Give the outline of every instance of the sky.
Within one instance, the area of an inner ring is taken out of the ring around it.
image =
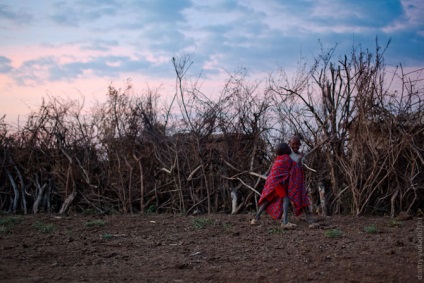
[[[348,54],[353,44],[374,50],[376,38],[382,47],[390,40],[389,48],[386,54],[386,63],[390,66],[401,64],[405,67],[418,69],[424,67],[424,0],[418,0],[182,0],[0,0],[0,119],[4,114],[8,123],[23,123],[31,111],[37,111],[44,97],[61,97],[73,99],[84,99],[86,104],[105,100],[108,87],[124,88],[126,80],[131,79],[135,95],[149,89],[159,89],[160,96],[172,96],[175,91],[175,72],[171,60],[189,54],[193,62],[188,72],[189,76],[200,77],[206,96],[222,90],[229,73],[245,68],[250,79],[260,79],[279,69],[293,70],[301,58],[311,62],[324,45],[326,49],[337,45],[337,53]]]

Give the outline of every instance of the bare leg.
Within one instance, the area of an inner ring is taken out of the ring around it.
[[[288,215],[289,205],[290,201],[288,197],[285,197],[283,200],[283,224],[287,224],[288,222]]]
[[[311,213],[308,208],[304,208],[305,217],[306,221],[310,224],[315,223],[315,220],[313,218]]]
[[[284,208],[283,215],[282,224],[283,229],[287,229],[290,230],[295,229],[297,225],[289,222],[288,219],[289,207],[290,201],[288,197],[285,197],[283,200],[283,210]]]
[[[259,220],[261,215],[265,210],[269,203],[268,200],[265,199],[259,209],[255,217],[255,220]]]

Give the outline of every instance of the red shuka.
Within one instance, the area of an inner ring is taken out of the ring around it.
[[[283,212],[283,198],[287,195],[287,191],[289,183],[290,176],[290,172],[295,163],[288,155],[281,155],[276,158],[269,174],[266,180],[266,182],[260,198],[258,203],[260,206],[265,199],[269,201],[269,205],[267,206],[266,211],[272,218],[277,219],[281,219]]]
[[[309,200],[304,183],[304,178],[302,166],[294,161],[287,155],[281,155],[276,158],[267,179],[265,185],[258,203],[260,206],[265,199],[270,202],[265,211],[274,219],[281,219],[283,212],[283,197],[288,196],[294,208],[294,212],[297,217],[302,213],[304,208],[309,206]]]

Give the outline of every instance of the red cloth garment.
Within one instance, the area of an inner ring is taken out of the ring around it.
[[[294,208],[294,212],[297,217],[302,214],[304,208],[309,206],[309,200],[305,186],[304,181],[304,175],[302,165],[297,163],[293,161],[295,165],[291,169],[290,174],[290,178],[288,186],[288,194]]]
[[[258,203],[260,206],[265,199],[269,201],[269,204],[265,210],[272,218],[277,219],[281,219],[283,212],[283,199],[286,195],[289,182],[290,174],[291,170],[295,163],[288,155],[281,155],[276,158],[269,174],[266,180],[264,188],[262,192]]]
[[[275,189],[275,193],[278,197],[283,198],[287,196],[287,185],[285,186],[281,184],[277,185]]]

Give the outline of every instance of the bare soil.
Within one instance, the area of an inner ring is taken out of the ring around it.
[[[3,225],[0,231],[0,282],[295,282],[417,282],[418,247],[417,218],[395,222],[388,217],[370,217],[334,216],[318,222],[321,226],[312,230],[304,220],[292,220],[299,225],[295,230],[282,230],[279,223],[264,215],[259,226],[250,225],[251,214],[230,215],[220,214],[191,216],[163,214],[94,216],[73,215],[63,216],[47,214],[26,216],[0,216]]]

